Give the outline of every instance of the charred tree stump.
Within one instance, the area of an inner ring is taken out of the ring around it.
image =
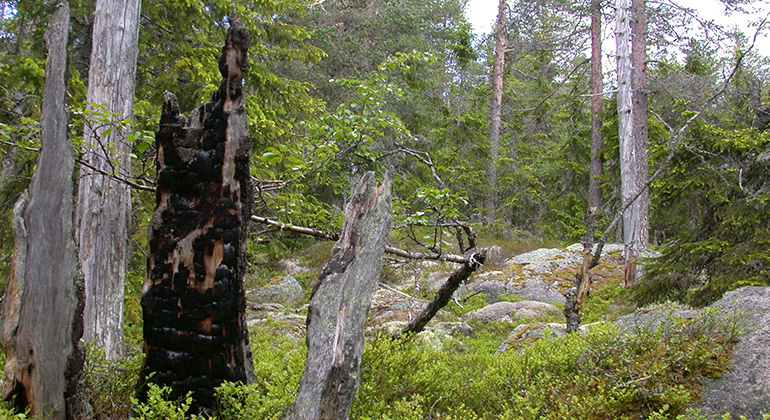
[[[219,65],[223,80],[209,102],[194,110],[188,119],[181,115],[174,94],[165,93],[160,128],[156,135],[158,155],[157,207],[149,228],[150,253],[142,299],[146,359],[142,377],[154,383],[172,388],[171,399],[193,392],[194,401],[190,412],[209,414],[215,408],[214,389],[224,381],[248,382],[254,378],[244,314],[245,304],[243,277],[245,269],[245,251],[253,194],[248,167],[250,140],[246,130],[246,116],[242,85],[242,75],[247,63],[249,32],[235,20],[229,30]],[[147,396],[145,387],[139,391],[140,401]]]
[[[467,280],[473,272],[483,265],[486,259],[486,248],[479,251],[468,251],[466,260],[461,267],[454,271],[447,280],[441,287],[432,301],[413,319],[402,329],[402,334],[415,334],[421,332],[439,310],[447,304],[461,284]]]
[[[346,207],[342,235],[333,248],[331,257],[324,267],[312,294],[307,320],[307,335],[308,353],[305,370],[299,384],[298,396],[288,413],[286,420],[343,420],[349,418],[349,410],[359,383],[360,361],[364,343],[364,324],[378,280],[391,219],[391,195],[389,174],[380,187],[376,187],[374,174],[370,172],[363,176]]]

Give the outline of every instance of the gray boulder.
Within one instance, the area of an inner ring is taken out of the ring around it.
[[[456,336],[469,336],[473,333],[473,329],[465,322],[439,322],[434,325],[426,327],[426,330],[430,330],[439,335],[455,337]]]
[[[300,303],[305,299],[305,295],[301,285],[292,275],[287,275],[282,277],[273,283],[261,288],[251,290],[247,292],[247,303],[255,305],[269,303],[279,303],[283,304],[296,305]]]
[[[558,314],[559,310],[552,304],[534,301],[512,302],[502,301],[487,306],[472,312],[466,316],[470,320],[475,320],[483,322],[500,321],[505,321],[512,322],[515,320],[530,317],[534,317],[543,316],[549,314]]]
[[[655,330],[666,321],[678,319],[687,320],[691,320],[697,317],[700,312],[699,310],[686,308],[677,308],[669,306],[662,306],[650,309],[641,309],[618,318],[613,322],[623,331],[630,334],[635,334],[641,329]]]
[[[547,336],[558,337],[566,335],[566,325],[561,323],[552,323],[536,322],[538,323],[525,324],[519,325],[511,332],[503,343],[498,348],[497,353],[513,350],[518,353],[522,353],[526,347],[539,340]]]
[[[700,402],[694,406],[701,409],[703,413],[718,418],[729,411],[734,419],[743,416],[749,419],[761,419],[763,414],[770,413],[770,287],[745,287],[728,293],[712,306],[722,308],[728,313],[745,313],[747,324],[744,334],[737,344],[731,362],[732,368],[720,378],[708,381]]]

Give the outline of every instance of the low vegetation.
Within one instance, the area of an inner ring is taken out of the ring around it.
[[[351,418],[360,420],[477,419],[653,419],[669,418],[698,419],[698,414],[686,409],[699,396],[704,378],[719,377],[726,367],[739,332],[739,320],[707,310],[699,319],[687,321],[673,319],[657,330],[628,335],[610,323],[594,325],[588,332],[538,341],[521,353],[511,352],[496,354],[495,350],[513,325],[501,323],[478,325],[472,337],[445,338],[452,342],[438,350],[426,341],[408,339],[394,340],[382,336],[372,337],[367,341],[362,368],[362,382],[352,409]],[[306,351],[303,340],[282,333],[286,326],[278,322],[267,322],[252,330],[251,337],[257,381],[249,385],[225,383],[218,390],[218,419],[279,419],[291,403],[303,368]],[[104,361],[93,350],[87,376],[97,418],[126,419],[132,410],[139,419],[183,419],[188,399],[166,401],[166,390],[154,388],[146,404],[137,404],[132,396],[139,367],[139,352],[117,362]],[[7,404],[0,413],[0,418],[26,418],[12,415]]]

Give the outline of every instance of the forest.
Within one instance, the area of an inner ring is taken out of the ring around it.
[[[500,0],[491,33],[475,33],[466,16],[471,0],[42,0],[0,0],[0,259],[2,398],[0,418],[93,419],[542,419],[708,419],[696,407],[708,379],[722,377],[744,329],[741,319],[715,310],[726,294],[748,286],[770,287],[770,5],[767,0],[718,0],[721,11],[744,22],[742,26],[724,26],[673,0]],[[531,274],[537,261],[515,259],[543,249],[558,249],[541,277],[559,292],[553,300],[532,298],[510,284]],[[632,334],[615,319],[656,310],[669,311],[669,323]],[[540,308],[514,319],[481,320],[480,315],[490,304]],[[512,336],[538,323],[563,325],[564,335],[549,330],[512,352]]]

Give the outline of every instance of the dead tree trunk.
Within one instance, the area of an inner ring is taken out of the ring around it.
[[[490,142],[490,160],[487,170],[487,178],[490,188],[487,206],[489,207],[488,222],[493,223],[496,217],[497,207],[498,169],[499,147],[501,128],[505,49],[507,41],[507,0],[499,0],[498,15],[495,31],[495,53],[491,81],[493,94],[490,106],[490,124],[487,138]]]
[[[156,136],[158,154],[157,209],[151,221],[149,235],[150,254],[142,299],[146,359],[142,377],[155,372],[149,381],[172,388],[171,399],[192,391],[194,399],[191,412],[210,413],[215,408],[214,389],[224,381],[249,381],[254,379],[244,315],[245,303],[243,276],[245,269],[245,251],[253,194],[248,167],[250,141],[246,129],[245,104],[242,89],[242,74],[246,66],[249,43],[249,32],[235,20],[230,28],[219,64],[223,79],[211,100],[194,111],[188,119],[181,115],[174,95],[165,93],[160,128]],[[140,399],[146,397],[146,389],[140,389]]]
[[[603,242],[599,243],[596,253],[592,254],[594,246],[594,236],[596,221],[596,213],[595,209],[589,209],[586,215],[585,221],[586,231],[582,241],[583,251],[583,260],[580,268],[576,274],[574,282],[574,287],[569,290],[566,295],[564,311],[566,322],[567,332],[574,332],[578,330],[580,325],[582,305],[589,293],[592,281],[590,274],[590,269],[597,265],[602,250]]]
[[[360,362],[364,343],[364,323],[371,303],[372,295],[376,291],[387,237],[390,228],[391,214],[390,175],[380,187],[376,188],[374,174],[370,172],[363,176],[346,207],[344,224],[341,237],[334,247],[330,259],[324,267],[312,294],[307,320],[308,330],[307,334],[308,354],[305,370],[300,381],[297,398],[286,416],[286,420],[343,420],[349,418],[349,411],[359,383]]]
[[[625,251],[624,285],[629,286],[639,275],[636,260],[648,245],[649,239],[648,223],[649,211],[649,195],[647,187],[648,173],[646,144],[647,140],[647,124],[646,67],[646,22],[644,0],[616,0],[616,27],[618,62],[618,121],[619,129],[622,203],[631,203],[623,212],[623,232]]]
[[[110,127],[100,122],[98,128],[86,123],[83,136],[84,149],[82,159],[89,165],[81,165],[76,209],[78,254],[84,277],[86,292],[84,339],[104,348],[108,358],[117,358],[122,351],[123,335],[123,297],[127,258],[128,229],[130,213],[130,186],[91,168],[129,178],[131,145],[126,139],[127,133],[117,127]],[[120,115],[121,119],[131,118],[133,111],[140,8],[141,0],[98,0],[95,4],[91,55],[86,103],[104,106],[104,111]]]
[[[40,126],[41,149],[29,189],[16,204],[14,211],[15,250],[10,280],[7,287],[1,333],[2,345],[6,353],[3,396],[6,400],[14,398],[18,409],[29,408],[35,418],[65,419],[88,418],[87,404],[81,404],[84,395],[78,390],[86,351],[80,342],[83,331],[83,301],[82,278],[79,274],[74,238],[73,217],[73,183],[74,159],[67,135],[66,82],[69,6],[67,2],[46,3],[54,7],[44,36],[48,51]]]
[[[486,256],[486,248],[479,251],[472,251],[466,254],[467,258],[465,263],[461,267],[454,271],[438,291],[434,299],[412,320],[402,329],[402,334],[409,334],[421,332],[439,310],[445,306],[462,283],[485,262]]]
[[[591,96],[591,145],[590,168],[589,195],[588,205],[589,209],[599,209],[603,206],[602,181],[603,169],[602,148],[603,138],[602,129],[603,123],[602,119],[603,111],[603,77],[601,59],[602,48],[601,43],[601,0],[591,0],[591,76],[590,80]]]

